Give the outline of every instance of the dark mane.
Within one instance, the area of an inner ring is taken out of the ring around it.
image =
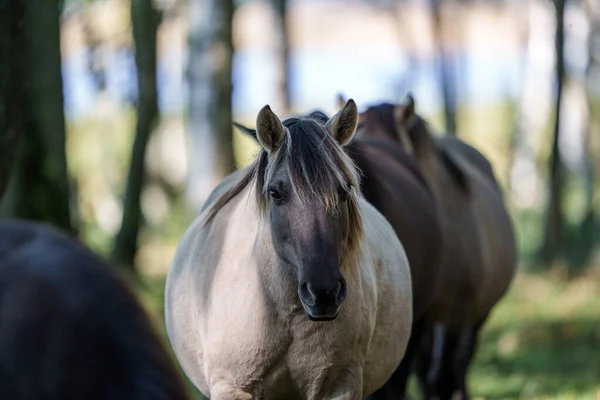
[[[355,138],[346,148],[352,159],[354,154],[363,144],[374,147],[390,155],[410,171],[421,184],[426,188],[429,193],[433,193],[429,184],[426,180],[417,162],[413,156],[407,153],[393,142],[383,139],[365,136],[357,138]],[[376,175],[370,179],[377,179]]]
[[[283,124],[287,129],[287,135],[281,147],[270,162],[265,150],[261,149],[253,164],[246,175],[235,185],[218,198],[208,212],[205,224],[213,220],[217,213],[251,183],[255,185],[257,205],[262,216],[266,216],[268,205],[267,197],[263,194],[268,190],[269,183],[278,169],[285,168],[289,175],[295,194],[303,201],[315,197],[333,213],[337,209],[339,198],[339,191],[343,190],[350,194],[350,223],[351,229],[350,240],[353,245],[357,243],[362,231],[362,225],[356,195],[359,185],[358,173],[352,161],[343,150],[327,132],[324,126],[327,116],[318,110],[304,117],[294,117],[286,119]]]
[[[470,194],[470,186],[469,179],[462,168],[444,146],[440,145],[441,141],[435,138],[426,121],[419,115],[415,114],[414,122],[408,130],[408,133],[410,141],[417,152],[427,146],[432,145],[440,159],[461,190],[466,194]],[[372,132],[380,132],[392,140],[397,141],[399,133],[394,114],[395,105],[388,103],[383,103],[369,107],[365,112],[363,121],[361,127],[367,131]],[[426,143],[433,141],[433,143]]]
[[[187,399],[186,393],[180,376],[153,327],[152,323],[134,295],[116,274],[113,269],[80,244],[49,227],[25,221],[0,221],[0,369],[2,376],[0,383],[0,399],[156,399]]]

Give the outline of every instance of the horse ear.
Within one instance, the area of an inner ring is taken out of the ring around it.
[[[338,93],[337,96],[337,103],[339,108],[341,108],[345,105],[347,100],[346,99],[343,95],[342,93]]]
[[[257,137],[257,131],[254,129],[249,128],[236,122],[233,122],[233,125],[240,130],[246,134],[252,137],[256,140],[258,140]]]
[[[395,114],[397,121],[401,124],[406,124],[415,114],[415,101],[413,95],[409,92],[406,96],[404,104],[396,108]]]
[[[356,104],[353,99],[349,99],[338,113],[337,113],[326,123],[326,127],[331,135],[339,144],[343,146],[350,142],[356,130],[358,117],[358,112]]]
[[[258,114],[256,123],[257,129],[257,139],[261,146],[269,153],[276,151],[281,147],[285,136],[285,128],[279,118],[271,109],[269,105],[265,105]]]

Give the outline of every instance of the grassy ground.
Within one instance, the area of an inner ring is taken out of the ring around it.
[[[548,274],[533,275],[522,273],[518,275],[509,293],[498,305],[484,329],[475,362],[471,369],[469,383],[474,399],[600,399],[600,289],[600,271],[594,271],[568,283],[561,277]],[[142,298],[157,320],[157,325],[163,328],[162,281],[155,281],[149,288],[141,289]],[[411,392],[415,395],[415,383],[411,382]]]
[[[470,377],[470,384],[474,394],[486,399],[531,399],[535,398],[560,399],[600,399],[600,309],[600,277],[598,273],[591,273],[568,283],[558,277],[519,275],[510,293],[498,306],[484,331],[476,361]]]

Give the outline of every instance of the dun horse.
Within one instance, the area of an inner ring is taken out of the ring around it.
[[[217,189],[219,194],[191,226],[182,238],[167,280],[166,299],[167,329],[175,352],[186,373],[200,390],[213,399],[360,399],[382,386],[394,371],[404,354],[410,333],[412,318],[411,276],[404,250],[388,221],[359,195],[357,172],[343,149],[353,136],[357,121],[357,105],[350,99],[337,114],[325,123],[309,116],[281,121],[266,105],[257,116],[257,136],[262,149],[254,164]]]
[[[148,317],[126,285],[118,278],[112,269],[84,247],[49,227],[24,221],[5,220],[0,223],[0,399],[23,400],[85,399],[98,400],[182,400],[187,398],[182,381],[170,357],[155,333]]]
[[[360,189],[365,199],[385,217],[394,229],[405,249],[410,264],[413,294],[413,326],[409,343],[404,357],[399,367],[387,383],[370,397],[371,400],[388,399],[398,399],[403,397],[412,362],[421,338],[425,333],[430,323],[429,310],[440,288],[441,234],[441,228],[435,200],[414,158],[389,139],[381,138],[356,137],[344,148],[361,173]],[[214,193],[220,193],[238,179],[240,173],[234,173],[226,178],[221,186],[216,189]],[[319,110],[309,114],[325,123],[329,118]],[[242,131],[256,139],[256,130],[236,124]],[[212,195],[206,203],[210,204],[215,200]],[[360,123],[357,132],[365,128]]]
[[[435,137],[430,131],[426,123],[414,110],[414,101],[410,95],[406,104],[397,106],[386,104],[372,107],[360,116],[366,126],[375,119],[369,117],[378,112],[395,123],[394,129],[363,129],[364,134],[386,135],[413,152],[438,201],[442,226],[444,247],[442,267],[442,280],[445,286],[432,306],[433,318],[441,322],[430,333],[430,342],[425,347],[419,359],[417,372],[427,397],[436,395],[442,399],[449,399],[457,393],[461,399],[469,399],[466,384],[467,368],[474,354],[479,330],[494,306],[506,292],[512,280],[516,266],[516,247],[512,223],[503,201],[502,195],[490,164],[481,153],[454,137]]]

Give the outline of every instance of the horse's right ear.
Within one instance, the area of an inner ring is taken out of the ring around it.
[[[257,136],[257,131],[254,129],[249,128],[236,122],[233,122],[233,125],[240,130],[246,134],[252,137],[256,140],[258,141]]]
[[[279,118],[271,109],[269,105],[265,105],[258,113],[256,124],[257,139],[261,146],[269,153],[277,151],[281,146],[285,137],[285,128]]]

